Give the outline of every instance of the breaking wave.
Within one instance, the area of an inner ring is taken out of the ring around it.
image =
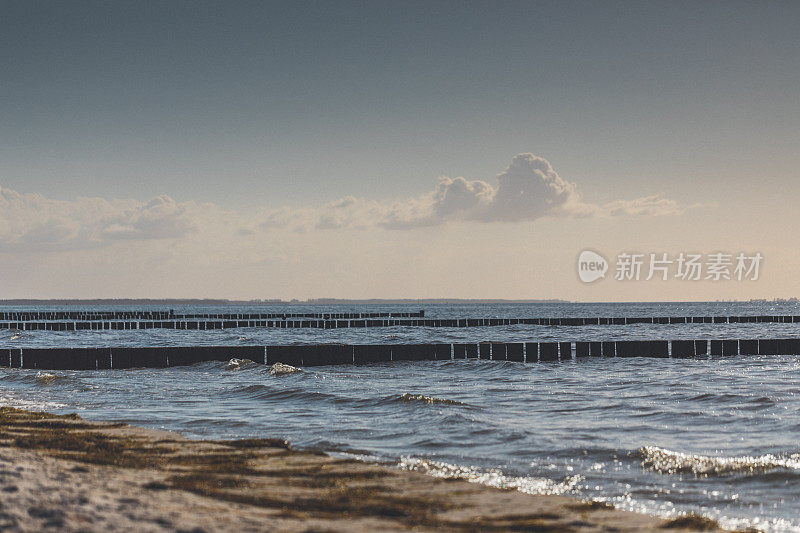
[[[0,375],[0,382],[30,384],[43,386],[54,385],[61,385],[69,387],[76,387],[77,390],[84,391],[88,389],[78,377],[68,374],[60,374],[44,371],[37,371],[35,374],[29,371],[24,371],[20,372],[14,371],[15,372],[4,373]]]
[[[677,452],[654,446],[647,446],[637,450],[642,458],[642,467],[664,474],[691,473],[703,477],[731,474],[758,474],[775,469],[800,470],[800,454],[782,455],[767,454],[759,456],[718,457]]]
[[[576,489],[583,477],[579,475],[568,476],[560,481],[544,478],[528,476],[509,476],[496,469],[481,470],[474,467],[462,466],[432,460],[409,457],[404,457],[396,464],[400,469],[419,472],[443,479],[458,479],[496,488],[517,490],[521,492],[531,494],[558,495],[568,493]]]
[[[36,382],[43,385],[47,385],[51,384],[57,380],[60,376],[51,373],[43,372],[38,372],[36,375]]]
[[[228,363],[225,370],[238,370],[246,367],[256,365],[253,361],[248,359],[244,359],[232,358]]]
[[[448,405],[468,406],[468,404],[454,400],[443,398],[439,398],[416,394],[404,393],[397,397],[396,400],[402,402],[416,403]]]
[[[274,376],[278,375],[282,375],[294,373],[303,371],[299,368],[289,365],[278,362],[272,365],[269,371],[270,374]]]

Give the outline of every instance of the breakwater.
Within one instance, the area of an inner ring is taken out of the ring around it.
[[[384,313],[238,314],[233,313],[170,315],[165,318],[139,316],[135,317],[107,317],[91,315],[67,320],[60,318],[33,318],[34,313],[30,315],[10,313],[0,314],[0,329],[28,331],[140,330],[152,329],[207,330],[246,328],[313,328],[322,329],[396,327],[451,327],[456,328],[519,325],[562,326],[620,326],[638,324],[730,324],[753,323],[800,323],[800,316],[786,315],[739,316],[637,317],[586,317],[538,318],[424,318],[424,310],[417,313]]]
[[[424,317],[424,309],[417,312],[368,312],[326,313],[177,313],[173,310],[163,310],[159,311],[147,310],[114,311],[58,310],[12,310],[10,311],[0,311],[0,321],[22,322],[41,321],[133,321],[148,320],[162,320],[184,321],[190,319],[254,320],[307,318],[312,319],[358,319],[388,317],[402,318],[417,317]]]
[[[296,366],[316,366],[408,361],[477,359],[526,363],[562,362],[591,357],[642,357],[678,359],[757,355],[800,355],[800,339],[732,339],[550,342],[503,342],[415,344],[336,344],[252,346],[144,347],[41,348],[0,348],[0,367],[52,370],[88,370],[142,368],[162,368],[188,365],[210,361],[228,361],[232,359],[244,359],[265,364],[281,363]]]

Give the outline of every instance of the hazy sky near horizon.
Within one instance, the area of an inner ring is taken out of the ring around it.
[[[367,297],[562,298],[577,300],[684,300],[800,296],[798,240],[800,171],[800,2],[477,2],[221,2],[0,1],[0,297],[211,297],[250,298]],[[576,272],[577,255],[588,247],[612,259],[620,252],[763,253],[761,278],[752,282],[579,282]]]

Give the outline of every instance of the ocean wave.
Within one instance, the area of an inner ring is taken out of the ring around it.
[[[228,363],[225,370],[239,370],[243,368],[255,365],[254,361],[248,359],[244,359],[232,358]]]
[[[481,374],[486,381],[508,381],[508,371],[516,372],[525,371],[526,367],[517,362],[502,360],[468,358],[464,359],[449,359],[433,361],[428,362],[438,365],[456,370],[461,373],[465,374],[472,373]]]
[[[11,371],[0,375],[0,381],[5,381],[13,383],[31,384],[44,386],[55,385],[80,385],[82,381],[75,376],[66,374],[60,374],[44,371],[38,371],[35,374],[29,371]]]
[[[311,451],[318,451],[329,454],[337,454],[359,460],[363,461],[380,462],[392,461],[393,459],[382,455],[378,455],[374,452],[366,449],[355,448],[341,442],[323,439],[313,443],[312,445],[303,447],[304,450]]]
[[[64,376],[59,376],[55,374],[44,372],[38,372],[36,375],[36,382],[43,385],[47,385],[51,384],[56,381],[60,377]]]
[[[303,400],[307,402],[322,402],[348,405],[358,408],[376,408],[400,404],[449,405],[467,407],[472,407],[467,404],[454,400],[407,393],[380,397],[357,397],[303,388],[301,386],[293,387],[278,386],[269,382],[236,387],[226,391],[225,396],[243,398],[250,400],[271,401]],[[274,375],[280,375],[301,372],[303,371],[287,365],[280,364]]]
[[[30,332],[16,329],[11,329],[5,331],[0,337],[1,338],[5,337],[5,340],[13,341],[30,338],[34,338],[34,334]]]
[[[583,477],[579,475],[568,476],[560,481],[551,479],[528,476],[509,476],[496,469],[482,470],[475,467],[458,465],[432,460],[410,457],[403,457],[396,466],[404,470],[420,472],[436,477],[446,479],[458,479],[502,489],[511,489],[530,494],[558,495],[574,491]]]
[[[10,395],[6,395],[0,394],[0,405],[22,409],[37,411],[56,411],[68,407],[68,405],[63,403],[48,401],[27,400]]]
[[[357,401],[356,400],[338,395],[300,388],[284,387],[280,387],[273,385],[254,384],[230,389],[225,392],[225,397],[234,397],[252,400],[269,401],[303,400],[310,402],[318,401],[340,403]]]
[[[435,404],[444,405],[449,405],[468,406],[468,404],[450,399],[433,397],[417,394],[404,393],[391,399],[397,401],[406,403],[419,403],[435,405]]]
[[[700,403],[709,403],[713,404],[724,403],[735,404],[743,407],[749,404],[760,406],[772,406],[776,403],[774,399],[766,396],[753,397],[745,394],[725,393],[703,393],[688,398],[686,401]]]
[[[664,474],[691,473],[703,477],[733,474],[758,474],[771,470],[777,469],[800,470],[800,454],[782,455],[767,454],[759,456],[743,456],[725,457],[709,456],[677,452],[654,446],[647,446],[637,450],[642,458],[642,467]]]
[[[303,371],[299,368],[289,365],[278,362],[272,365],[269,371],[270,375],[276,376],[281,375],[291,374]]]

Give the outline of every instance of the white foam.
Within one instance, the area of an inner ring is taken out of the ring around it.
[[[404,457],[398,462],[398,467],[405,470],[421,472],[435,477],[447,479],[459,479],[492,487],[504,489],[515,489],[521,492],[532,494],[559,495],[572,491],[577,488],[578,483],[583,479],[580,475],[569,476],[561,481],[529,476],[509,476],[496,469],[483,470],[470,466],[463,466],[442,462],[411,457]]]
[[[253,364],[253,361],[248,359],[240,359],[234,358],[229,361],[227,367],[226,365],[226,370],[238,370],[249,364]]]
[[[643,457],[642,466],[660,473],[672,474],[679,473],[691,473],[702,476],[749,473],[755,474],[774,469],[781,468],[796,470],[800,469],[800,454],[794,454],[783,456],[768,454],[757,456],[745,456],[721,457],[682,453],[654,446],[640,448],[639,452]]]
[[[270,369],[270,375],[281,375],[293,373],[297,372],[301,372],[301,369],[285,364],[279,362],[272,365]]]

